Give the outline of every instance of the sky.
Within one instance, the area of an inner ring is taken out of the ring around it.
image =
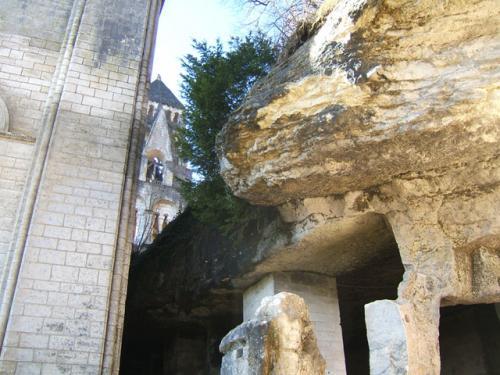
[[[231,36],[241,36],[246,34],[245,13],[237,4],[237,0],[166,0],[161,13],[160,18],[156,43],[152,75],[153,81],[160,74],[162,79],[181,101],[180,88],[181,75],[182,71],[181,60],[186,54],[193,53],[192,39],[205,40],[210,44],[214,44],[218,37],[222,41],[228,41]]]

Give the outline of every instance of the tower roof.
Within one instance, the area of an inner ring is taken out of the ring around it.
[[[174,108],[180,109],[184,109],[183,105],[166,85],[162,81],[160,76],[158,74],[158,78],[153,82],[151,84],[149,92],[149,100],[158,103],[167,105]]]

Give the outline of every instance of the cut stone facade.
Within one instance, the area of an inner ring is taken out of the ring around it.
[[[152,53],[157,20],[162,4],[161,0],[29,0],[0,0],[0,96],[5,104],[0,111],[0,195],[2,214],[0,236],[1,287],[0,334],[1,341],[0,372],[7,374],[35,374],[118,373],[121,336],[133,226],[133,214],[139,130],[146,118],[147,106],[146,88],[149,81],[149,61]]]

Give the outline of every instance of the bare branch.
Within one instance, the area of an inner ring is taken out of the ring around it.
[[[297,29],[299,25],[307,21],[320,7],[322,0],[238,0],[246,6],[249,12],[250,23],[256,24],[255,26],[264,30],[274,37],[282,47],[290,37]]]

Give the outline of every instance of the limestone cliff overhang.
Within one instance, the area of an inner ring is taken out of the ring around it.
[[[278,65],[253,88],[243,105],[234,113],[220,134],[218,139],[221,173],[235,194],[255,204],[279,205],[289,200],[331,195],[365,189],[388,182],[395,177],[469,164],[491,158],[499,153],[500,94],[499,87],[500,65],[500,2],[492,0],[469,1],[455,0],[446,1],[340,0],[325,17],[322,26],[292,54]]]

